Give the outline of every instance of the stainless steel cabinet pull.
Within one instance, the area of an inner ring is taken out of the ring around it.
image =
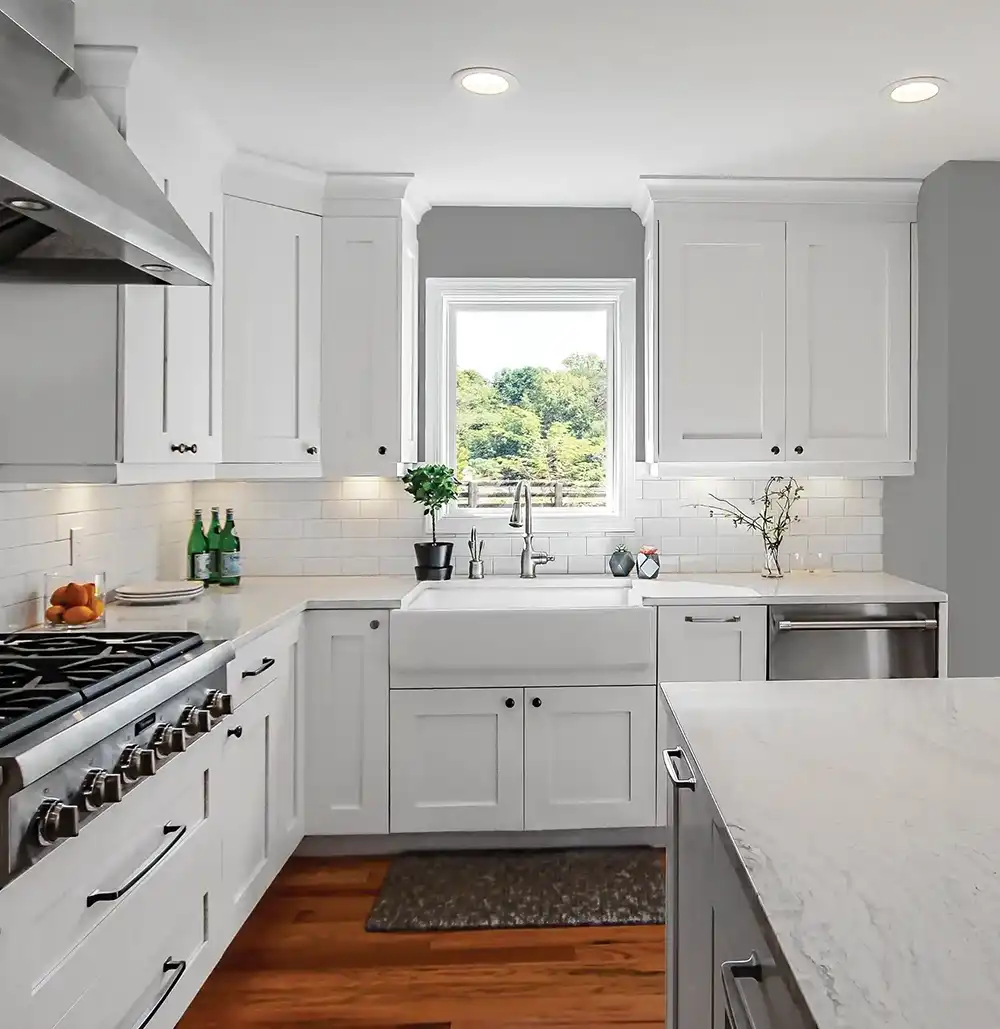
[[[242,678],[256,677],[270,668],[276,663],[276,659],[269,657],[265,657],[259,667],[254,670],[247,670],[242,672]]]
[[[160,993],[150,1010],[136,1023],[133,1029],[145,1029],[149,1026],[180,980],[186,970],[187,964],[185,960],[175,960],[170,956],[163,964],[163,974],[170,972],[174,973],[165,989]]]
[[[736,615],[732,616],[721,616],[717,617],[707,616],[698,616],[686,615],[684,619],[687,623],[701,624],[706,623],[721,624],[726,623],[728,624],[741,622],[741,616]]]
[[[698,784],[693,772],[688,779],[680,779],[673,763],[673,759],[683,760],[690,770],[690,763],[681,748],[672,748],[663,751],[663,760],[668,774],[675,787],[694,790]]]
[[[739,980],[749,978],[760,982],[762,977],[762,966],[755,951],[746,959],[721,962],[721,973],[728,1025],[732,1025],[733,1029],[757,1029],[747,1006],[745,997]]]
[[[88,895],[86,904],[88,908],[98,903],[118,900],[126,894],[148,875],[169,853],[180,841],[187,831],[187,827],[183,825],[166,825],[163,829],[163,835],[169,837],[133,875],[125,884],[113,891],[99,891]]]
[[[907,629],[929,630],[938,628],[937,618],[915,618],[913,619],[869,619],[830,621],[779,621],[777,625],[778,631],[811,630],[862,630]]]

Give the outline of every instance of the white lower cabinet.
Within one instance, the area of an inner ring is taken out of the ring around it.
[[[655,822],[655,686],[423,689],[390,691],[391,832],[550,830],[650,826]]]
[[[523,689],[516,688],[392,690],[390,702],[391,832],[519,830],[523,828]]]
[[[524,689],[524,829],[531,830],[651,826],[655,823],[656,687],[652,685],[599,687]]]
[[[305,830],[308,835],[384,834],[389,831],[389,624],[388,611],[310,611],[306,617],[305,677],[309,687],[305,694]]]

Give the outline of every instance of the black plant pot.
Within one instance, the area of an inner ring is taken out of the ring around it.
[[[453,549],[453,542],[423,542],[414,544],[416,559],[415,573],[419,581],[447,579],[451,577],[452,567],[451,561]]]

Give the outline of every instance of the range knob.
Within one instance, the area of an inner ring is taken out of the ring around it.
[[[186,734],[184,727],[175,727],[165,723],[160,723],[154,730],[151,742],[154,750],[160,757],[169,757],[171,754],[185,752],[187,744]]]
[[[231,694],[218,690],[211,690],[206,698],[205,706],[214,718],[221,718],[227,716],[233,713],[233,698]]]
[[[125,782],[130,783],[136,781],[140,778],[155,775],[157,768],[156,752],[151,748],[133,744],[123,750],[120,761],[120,766]]]
[[[48,799],[42,803],[37,812],[36,818],[38,843],[43,846],[49,846],[64,838],[79,836],[79,810],[76,806],[54,799]]]
[[[117,803],[122,800],[124,792],[124,782],[122,774],[109,772],[102,769],[92,768],[85,774],[81,789],[81,799],[85,811],[96,811],[107,803]]]
[[[206,708],[188,706],[183,709],[178,726],[192,736],[208,732],[212,726],[212,713]]]

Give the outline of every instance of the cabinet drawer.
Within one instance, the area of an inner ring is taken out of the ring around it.
[[[142,1024],[172,1026],[180,1012],[193,995],[196,977],[204,976],[199,957],[208,942],[210,910],[218,891],[218,843],[208,823],[203,823],[162,867],[155,884],[131,895],[36,985],[30,1004],[30,1029],[129,1029]],[[158,1023],[156,1013],[162,1008],[164,1017]]]
[[[84,826],[79,837],[62,846],[13,883],[33,914],[23,943],[25,968],[34,989],[63,964],[68,954],[126,901],[148,894],[163,895],[162,879],[183,857],[206,820],[209,801],[209,770],[219,742],[213,735],[197,742],[181,759],[169,762],[154,778],[146,780],[128,793],[126,801],[103,812]]]
[[[659,606],[657,621],[657,678],[659,682],[676,681],[725,681],[762,680],[766,678],[767,611],[766,606],[742,606],[705,605],[694,607]]]
[[[299,622],[296,617],[240,648],[227,668],[227,680],[229,693],[233,696],[234,708],[238,706],[280,677],[290,675],[293,647],[298,637]]]
[[[744,1023],[736,1020],[743,1014],[750,1018],[755,1029],[806,1029],[811,1022],[793,999],[789,986],[778,967],[749,900],[752,890],[744,881],[746,873],[733,859],[722,830],[714,824],[712,838],[714,967],[714,1029],[724,1029]]]

